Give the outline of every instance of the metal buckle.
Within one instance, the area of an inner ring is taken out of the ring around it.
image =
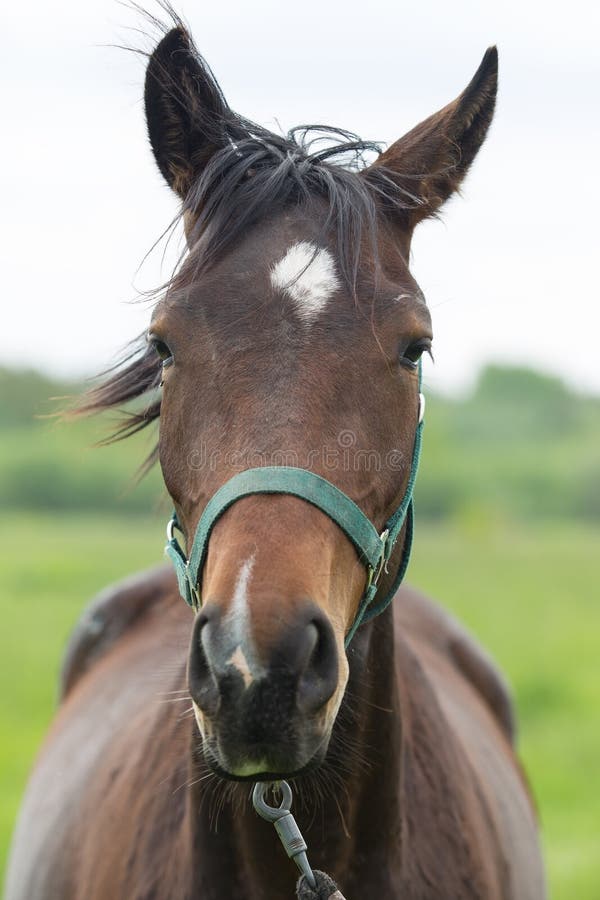
[[[196,611],[200,610],[201,602],[200,592],[197,584],[194,584],[190,574],[189,565],[189,559],[186,563],[186,576],[192,599],[193,607]]]
[[[385,529],[380,535],[380,539],[382,543],[381,554],[380,558],[375,569],[370,566],[368,568],[368,573],[366,589],[370,589],[373,584],[377,586],[382,573],[386,567],[387,563],[386,552],[386,545],[389,534],[389,529]]]

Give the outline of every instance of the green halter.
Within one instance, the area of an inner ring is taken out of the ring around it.
[[[346,636],[345,643],[347,647],[360,624],[378,615],[389,605],[403,579],[409,562],[413,532],[413,493],[419,462],[423,427],[424,397],[419,393],[419,419],[416,431],[409,480],[402,502],[386,523],[381,535],[362,511],[349,497],[330,482],[308,470],[283,466],[253,468],[238,473],[223,485],[209,500],[200,518],[188,559],[174,534],[175,529],[181,530],[175,512],[168,523],[166,553],[174,565],[180,594],[193,609],[198,610],[201,604],[199,581],[206,558],[210,535],[216,522],[230,506],[244,497],[257,494],[287,494],[303,499],[318,508],[336,523],[354,545],[367,570],[367,581],[354,621]],[[400,564],[392,584],[385,596],[377,599],[378,584],[382,572],[387,569],[395,544],[405,522],[406,532]]]

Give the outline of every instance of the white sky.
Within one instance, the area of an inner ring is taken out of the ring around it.
[[[471,78],[487,45],[497,42],[500,53],[500,91],[495,123],[460,197],[448,203],[443,223],[427,223],[418,230],[413,246],[413,270],[433,311],[436,365],[426,373],[429,385],[453,392],[470,383],[480,366],[488,360],[522,363],[560,374],[576,387],[600,392],[600,298],[596,279],[599,149],[600,4],[583,0],[506,0],[502,3],[421,0],[417,3],[302,0],[302,4],[271,0],[219,3],[179,0],[177,7],[191,26],[197,45],[214,70],[233,108],[268,126],[318,122],[343,126],[366,137],[390,142],[458,94]],[[145,328],[149,313],[145,304],[130,304],[136,288],[151,287],[169,275],[175,246],[161,269],[160,248],[137,273],[142,258],[176,212],[176,203],[155,168],[147,142],[142,108],[143,64],[137,56],[102,45],[140,40],[125,28],[140,26],[140,17],[112,0],[38,2],[8,5],[3,12],[3,51],[0,63],[2,130],[0,178],[3,311],[0,333],[0,364],[31,365],[62,375],[90,374],[105,366],[126,341]]]

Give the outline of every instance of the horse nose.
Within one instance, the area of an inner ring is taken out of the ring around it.
[[[326,615],[313,602],[307,601],[294,613],[294,621],[281,626],[275,636],[266,630],[265,647],[257,646],[253,639],[251,628],[247,627],[242,634],[229,621],[218,603],[208,602],[199,614],[194,625],[189,663],[189,685],[192,698],[206,715],[215,716],[223,704],[232,707],[254,695],[253,703],[260,703],[259,697],[279,695],[281,715],[294,712],[304,715],[316,714],[325,705],[335,692],[338,680],[338,658],[334,631]]]
[[[327,617],[319,610],[301,632],[298,637],[301,648],[298,685],[296,703],[299,711],[306,714],[315,713],[325,705],[335,692],[338,680],[338,664],[337,651],[333,629]]]
[[[188,678],[190,693],[194,701],[203,712],[210,716],[214,716],[217,712],[220,704],[219,685],[219,658],[222,654],[218,647],[218,637],[220,629],[221,611],[217,605],[209,603],[205,605],[196,618],[192,632],[191,647],[188,665]]]

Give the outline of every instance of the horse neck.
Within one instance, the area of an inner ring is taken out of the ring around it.
[[[382,860],[382,871],[388,871],[392,858],[400,852],[401,815],[400,800],[401,729],[400,724],[400,694],[395,664],[392,615],[389,610],[357,633],[349,652],[350,672],[346,693],[335,724],[326,764],[311,776],[305,776],[292,785],[294,793],[293,812],[307,842],[309,859],[313,867],[327,871],[347,886],[350,870],[360,883],[360,859]],[[291,897],[297,870],[287,859],[272,826],[260,819],[250,803],[251,785],[237,784],[225,786],[198,780],[206,770],[197,758],[192,758],[188,808],[192,834],[192,869],[195,873],[193,896],[212,897],[210,885],[218,884],[223,896],[271,900]]]

